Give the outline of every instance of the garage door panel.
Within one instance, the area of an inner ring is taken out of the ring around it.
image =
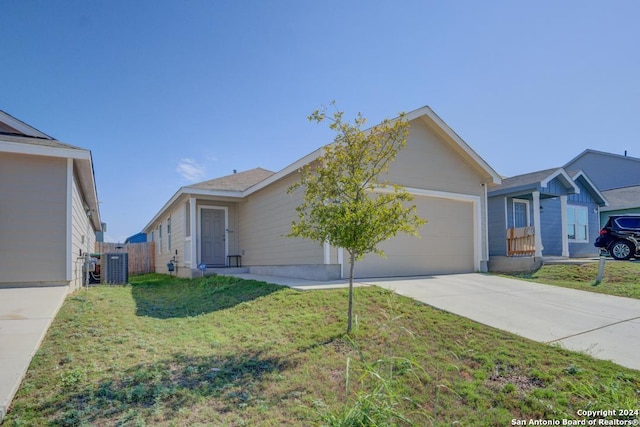
[[[474,246],[473,203],[430,197],[416,197],[414,201],[419,215],[428,221],[419,231],[421,238],[401,234],[392,239],[381,244],[380,248],[386,253],[387,257],[383,258],[375,254],[369,254],[363,260],[356,263],[355,272],[356,277],[381,277],[474,272]]]

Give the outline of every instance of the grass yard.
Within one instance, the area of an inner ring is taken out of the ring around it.
[[[539,344],[418,303],[376,287],[355,289],[357,323],[353,337],[345,337],[347,296],[346,289],[301,292],[269,284],[220,276],[186,280],[158,275],[132,277],[132,286],[116,287],[99,286],[73,294],[66,301],[35,358],[5,420],[4,426],[362,426],[366,425],[393,426],[506,426],[522,420],[582,420],[579,410],[640,410],[640,372],[559,348]]]
[[[605,265],[603,279],[599,284],[595,285],[598,268],[598,263],[554,265],[546,265],[534,273],[518,274],[513,276],[523,279],[548,284],[606,294],[640,299],[640,262],[606,260]]]

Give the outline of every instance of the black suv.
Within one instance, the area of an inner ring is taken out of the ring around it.
[[[606,249],[613,258],[617,260],[626,260],[632,257],[640,258],[640,215],[622,215],[618,216],[610,216],[605,226],[601,229],[600,234],[594,244],[597,247]]]

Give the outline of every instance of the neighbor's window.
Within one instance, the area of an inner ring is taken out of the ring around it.
[[[185,202],[185,236],[188,237],[191,235],[191,229],[190,231],[191,225],[190,210],[190,201]]]
[[[167,220],[167,234],[168,250],[171,251],[171,218],[170,216]]]
[[[568,239],[577,242],[588,242],[588,208],[584,206],[567,206],[567,223]]]
[[[158,235],[159,243],[157,247],[159,253],[161,254],[162,252],[162,224],[161,222],[158,226]]]

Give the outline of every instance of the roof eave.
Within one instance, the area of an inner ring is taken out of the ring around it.
[[[168,210],[183,196],[205,196],[213,198],[219,198],[229,200],[240,200],[244,197],[243,192],[239,191],[213,190],[197,189],[186,186],[180,188],[163,206],[153,218],[148,223],[143,229],[143,232],[147,232],[151,230],[152,225],[156,223],[159,219],[163,217]]]

